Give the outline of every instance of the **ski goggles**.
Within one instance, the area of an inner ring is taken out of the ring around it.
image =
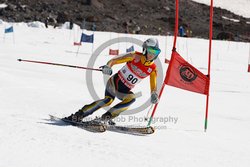
[[[161,50],[159,49],[154,48],[152,47],[148,47],[147,50],[148,54],[151,54],[156,56],[156,57],[160,54]]]

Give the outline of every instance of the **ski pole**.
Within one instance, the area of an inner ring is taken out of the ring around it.
[[[151,110],[153,106],[153,105],[152,103],[147,113],[147,115],[145,119],[146,122],[149,118],[149,115]]]
[[[27,62],[34,63],[45,64],[52,65],[61,66],[75,68],[84,69],[89,70],[102,71],[102,69],[91,68],[87,67],[78,66],[72,65],[63,64],[48,62],[38,61],[28,60],[20,59],[16,59],[19,61]]]

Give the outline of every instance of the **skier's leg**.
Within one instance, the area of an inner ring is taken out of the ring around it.
[[[119,103],[110,109],[105,113],[102,115],[102,119],[104,120],[108,120],[112,119],[116,117],[122,112],[128,109],[131,104],[134,103],[136,98],[134,93],[132,92],[128,92],[130,93],[126,95],[122,100],[123,101]]]
[[[64,118],[66,119],[76,121],[81,121],[84,117],[88,117],[87,116],[92,114],[97,110],[101,108],[109,105],[113,102],[114,98],[109,96],[105,96],[105,98],[95,101],[92,103],[84,106],[80,109],[74,114],[71,115],[71,116]]]
[[[70,116],[65,118],[65,119],[77,121],[81,121],[84,117],[88,117],[87,116],[92,114],[97,110],[103,107],[108,106],[114,101],[115,95],[115,90],[113,82],[113,77],[111,77],[108,81],[106,85],[105,96],[105,98],[95,101],[93,103],[86,105],[79,110],[74,114],[73,114]]]

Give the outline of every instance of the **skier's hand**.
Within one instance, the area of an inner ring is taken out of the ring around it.
[[[159,101],[158,94],[156,92],[152,92],[151,95],[151,103],[153,104],[157,104]]]
[[[98,67],[102,69],[102,73],[108,75],[112,75],[112,71],[111,67],[109,67],[108,65],[105,65]]]

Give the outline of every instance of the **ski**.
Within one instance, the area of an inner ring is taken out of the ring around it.
[[[104,132],[107,130],[109,131],[121,133],[133,135],[146,135],[153,134],[155,130],[153,127],[135,127],[134,125],[124,126],[113,125],[109,124],[110,123],[105,124],[99,121],[98,122],[99,118],[93,119],[95,120],[87,121],[77,122],[68,120],[51,115],[49,115],[51,121],[62,121],[70,125],[78,127],[88,131],[95,132]]]
[[[105,132],[107,128],[106,129],[106,125],[96,121],[95,120],[83,122],[78,122],[72,121],[62,118],[57,117],[52,115],[48,115],[50,116],[50,120],[53,121],[63,121],[63,122],[68,124],[74,126],[81,128],[88,131],[95,132]]]
[[[129,134],[134,135],[146,135],[153,134],[155,130],[154,128],[150,126],[151,127],[143,127],[127,126],[123,126],[111,125],[107,125],[107,130],[110,131],[121,133]]]

